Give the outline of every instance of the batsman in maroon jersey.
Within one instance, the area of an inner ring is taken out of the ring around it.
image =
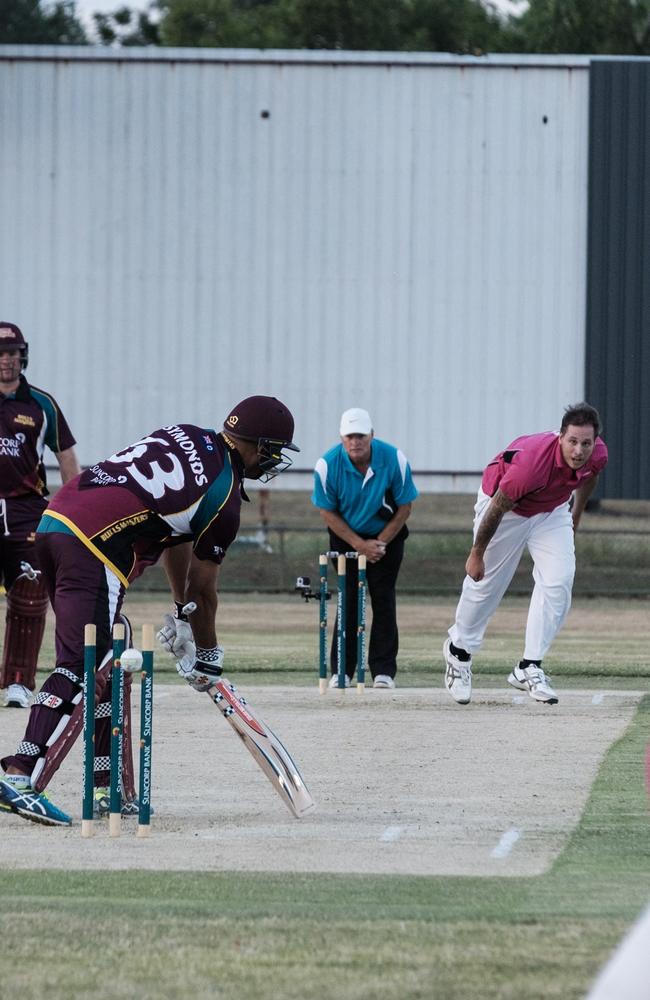
[[[266,480],[292,464],[282,449],[299,450],[293,443],[294,420],[289,410],[274,397],[252,396],[233,407],[220,432],[187,424],[172,424],[159,429],[83,472],[59,491],[42,518],[37,531],[37,552],[56,618],[56,667],[35,699],[25,735],[15,754],[0,761],[7,775],[0,783],[0,802],[29,819],[51,825],[67,825],[72,821],[44,796],[32,790],[53,738],[64,726],[80,696],[83,680],[84,624],[96,625],[98,662],[110,651],[112,627],[118,617],[127,586],[162,555],[177,613],[168,616],[158,639],[178,660],[177,672],[198,690],[205,690],[222,671],[223,653],[216,634],[217,582],[219,567],[238,530],[244,477]],[[95,786],[102,787],[109,783],[110,712],[101,709],[110,703],[110,682],[101,696],[97,712],[95,759]],[[191,626],[182,609],[191,602],[196,605]]]
[[[6,622],[2,663],[0,667],[0,688],[5,689],[5,706],[27,709],[34,689],[38,657],[44,632],[48,598],[38,567],[34,544],[36,527],[47,504],[47,488],[43,458],[46,445],[54,454],[64,483],[80,472],[74,449],[75,440],[61,411],[52,396],[27,382],[23,373],[28,363],[28,345],[16,324],[0,321],[0,577],[7,594]]]

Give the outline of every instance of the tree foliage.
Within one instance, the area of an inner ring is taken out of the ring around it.
[[[441,51],[457,53],[516,52],[650,54],[650,0],[530,0],[524,13],[504,15],[487,1],[475,0],[159,0],[162,13],[160,32],[162,44],[237,47],[261,47],[395,51]]]
[[[496,52],[616,54],[650,55],[650,0],[529,0],[524,12],[507,16],[499,12],[489,0],[151,0],[146,12],[119,5],[113,12],[94,14],[96,34],[103,44],[120,46],[155,45],[196,47],[375,50],[380,51],[436,51],[477,54]],[[76,17],[74,0],[0,0],[0,44],[84,44],[87,40],[83,27]]]
[[[285,11],[286,3],[282,0],[267,2],[263,0],[164,0],[161,4],[162,16],[160,30],[162,44],[174,46],[207,46],[231,48],[259,48],[296,47],[288,44],[285,26]]]
[[[529,52],[638,55],[650,54],[650,0],[530,0],[528,8],[513,24],[512,45],[513,50]]]
[[[432,51],[471,54],[504,51],[507,37],[504,30],[506,21],[481,3],[474,0],[415,0],[407,5],[408,44],[403,47],[416,51]]]
[[[76,18],[74,0],[60,0],[54,3],[46,3],[42,0],[0,0],[0,44],[38,44],[63,45],[86,44],[87,40],[83,26]]]
[[[498,16],[484,7],[480,0],[162,0],[161,38],[164,44],[233,47],[261,47],[392,51],[427,50],[461,52],[483,52],[491,48],[498,49],[504,23]]]
[[[393,3],[387,3],[383,0],[367,0],[363,3],[357,3],[352,0],[296,0],[283,6],[288,37],[295,39],[292,47],[313,49],[382,50],[400,50],[404,29],[403,21],[405,4],[397,0]]]
[[[136,11],[124,6],[108,13],[95,13],[93,17],[95,28],[99,41],[104,45],[137,46],[160,45],[158,5],[153,3],[147,11]]]

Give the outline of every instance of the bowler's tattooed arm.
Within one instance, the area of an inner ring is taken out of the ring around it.
[[[488,507],[479,527],[465,567],[467,575],[478,582],[484,575],[484,563],[483,556],[490,541],[493,537],[505,513],[513,508],[515,503],[500,490],[497,490]]]

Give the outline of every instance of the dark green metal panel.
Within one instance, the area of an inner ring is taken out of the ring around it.
[[[650,498],[650,60],[594,60],[590,72],[589,166],[587,288],[586,398],[601,411],[610,457],[600,493],[609,498]]]

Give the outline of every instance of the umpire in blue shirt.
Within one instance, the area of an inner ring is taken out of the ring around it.
[[[418,492],[413,483],[409,463],[400,449],[374,437],[370,415],[364,409],[352,408],[342,414],[340,425],[341,442],[328,450],[316,464],[312,499],[329,530],[330,550],[342,552],[354,550],[367,557],[367,580],[373,615],[368,654],[368,665],[376,688],[394,688],[397,665],[398,641],[395,588],[408,531],[406,524]],[[352,678],[356,669],[357,597],[357,561],[349,561],[346,579],[346,670],[348,678]],[[331,686],[336,685],[336,632],[331,651]]]

